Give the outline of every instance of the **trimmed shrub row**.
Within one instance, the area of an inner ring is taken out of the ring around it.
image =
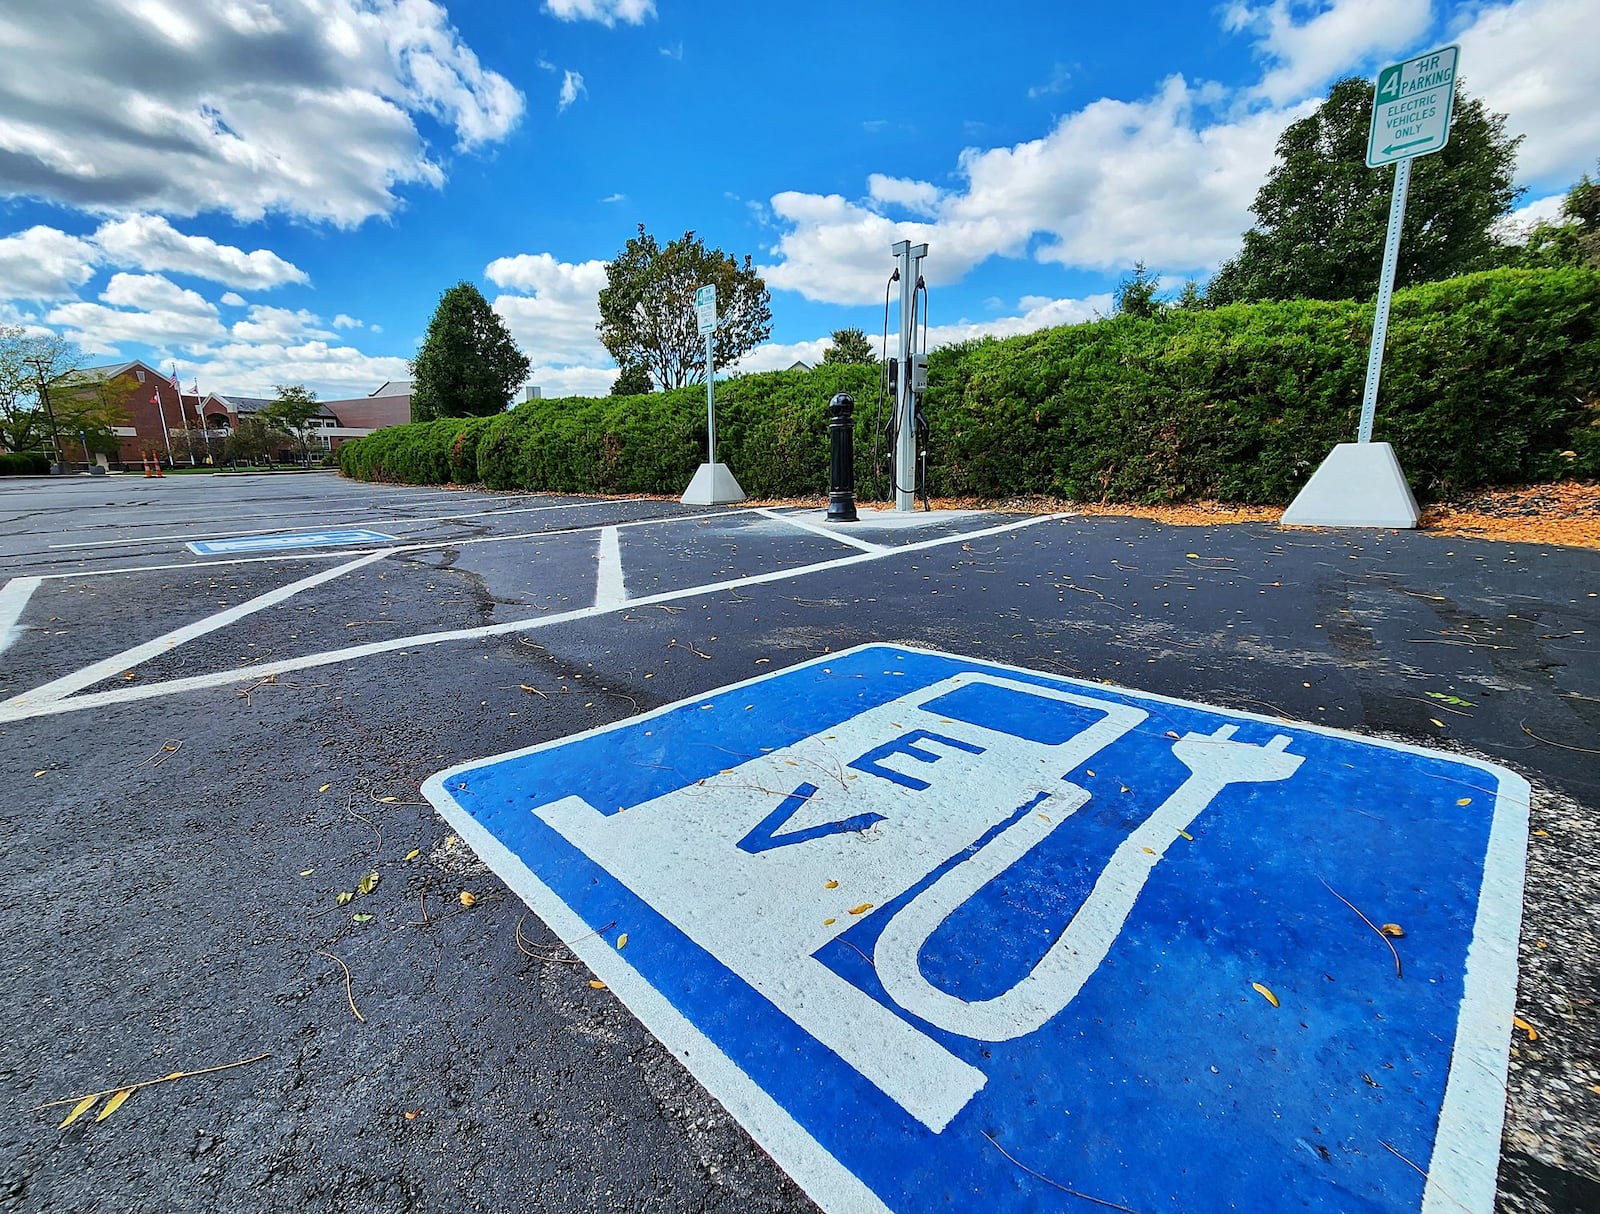
[[[0,476],[13,475],[44,475],[49,473],[51,462],[48,454],[37,451],[0,453]]]
[[[925,406],[931,425],[929,484],[933,493],[991,498],[1038,494],[1085,500],[1155,503],[1203,499],[1262,504],[1286,504],[1335,443],[1355,438],[1373,315],[1371,303],[1292,301],[1168,312],[1151,320],[1123,316],[1001,340],[986,339],[934,352]],[[1600,272],[1571,270],[1498,270],[1416,287],[1395,296],[1374,436],[1393,444],[1418,496],[1429,500],[1495,484],[1600,476]],[[569,398],[527,402],[495,418],[449,420],[388,429],[340,449],[345,475],[423,483],[482,481],[488,488],[608,493],[681,493],[705,453],[705,389],[697,387],[639,397]],[[824,365],[812,371],[739,376],[717,387],[718,453],[753,497],[814,496],[827,491],[827,400],[841,390],[856,395],[857,493],[876,498],[887,488],[873,473],[874,451],[881,456],[878,367]]]

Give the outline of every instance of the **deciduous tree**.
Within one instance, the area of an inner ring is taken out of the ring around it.
[[[649,373],[642,365],[632,364],[621,367],[618,375],[611,388],[610,394],[614,396],[645,395],[654,390]]]
[[[301,384],[285,385],[274,385],[275,396],[272,402],[261,410],[261,416],[269,430],[276,430],[289,436],[293,441],[302,459],[306,459],[309,449],[309,438],[316,428],[313,423],[321,414],[322,408],[317,399],[317,394]]]
[[[599,292],[599,337],[620,367],[643,366],[662,388],[705,381],[705,339],[699,334],[694,303],[697,288],[710,284],[716,287],[718,319],[713,336],[714,368],[731,365],[771,333],[770,294],[747,254],[741,263],[719,249],[710,249],[691,231],[662,248],[641,223],[638,233],[606,267],[608,285]]]
[[[1290,125],[1277,142],[1277,161],[1251,206],[1257,222],[1246,234],[1241,252],[1221,267],[1208,288],[1207,301],[1216,304],[1263,299],[1365,299],[1375,294],[1386,233],[1394,168],[1369,169],[1365,161],[1374,90],[1371,81],[1352,77],[1337,81],[1315,113]],[[1506,134],[1504,116],[1489,111],[1480,100],[1458,92],[1448,145],[1441,152],[1414,158],[1395,285],[1402,287],[1492,267],[1502,258],[1493,229],[1520,193],[1513,183],[1517,138]]]
[[[866,333],[859,328],[843,328],[832,332],[831,343],[824,352],[823,363],[848,364],[871,364],[878,360]]]

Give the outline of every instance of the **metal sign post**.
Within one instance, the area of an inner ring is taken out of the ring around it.
[[[1394,163],[1395,171],[1358,432],[1356,443],[1339,443],[1287,509],[1281,521],[1289,525],[1415,527],[1420,512],[1391,445],[1371,441],[1410,178],[1411,159],[1442,150],[1448,143],[1460,49],[1453,45],[1383,68],[1376,82],[1366,161],[1372,169]]]
[[[681,500],[686,504],[703,505],[729,504],[745,500],[746,496],[731,472],[726,466],[717,462],[714,399],[714,334],[717,321],[715,285],[697,287],[695,298],[698,332],[705,339],[708,443],[708,460],[700,466]]]

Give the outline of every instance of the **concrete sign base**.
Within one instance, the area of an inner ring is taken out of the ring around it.
[[[1382,442],[1338,444],[1283,514],[1281,524],[1309,526],[1415,528],[1419,517],[1419,509],[1390,444]]]
[[[702,463],[698,468],[688,488],[681,499],[682,503],[689,505],[717,505],[738,503],[746,500],[746,495],[727,465],[719,462],[714,464]]]

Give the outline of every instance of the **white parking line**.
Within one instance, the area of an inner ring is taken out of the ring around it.
[[[36,688],[26,694],[32,703],[51,703],[167,652],[189,641],[229,625],[247,616],[278,604],[305,590],[332,580],[383,558],[384,552],[363,556],[333,569],[326,570],[273,590],[230,608],[126,650]]]
[[[388,518],[365,519],[343,525],[352,528],[368,526],[374,523],[386,523],[390,525],[447,521],[494,516],[581,508],[601,505],[633,503],[647,499],[633,498],[502,509],[414,518],[396,515]],[[51,550],[107,547],[171,541],[185,541],[240,537],[296,531],[300,529],[298,523],[282,526],[246,530],[133,537],[113,540],[87,541],[48,545]],[[340,513],[336,511],[306,512],[305,518],[314,513]],[[320,530],[333,529],[319,526]]]
[[[19,577],[10,579],[0,590],[0,651],[4,651],[15,639],[17,621],[34,591],[40,585],[40,577]]]
[[[215,688],[242,681],[346,662],[400,650],[542,629],[595,616],[729,590],[770,583],[1006,533],[1072,516],[1057,513],[1027,518],[988,528],[916,542],[878,552],[861,553],[796,567],[674,590],[634,599],[622,606],[591,606],[557,614],[530,617],[477,627],[419,634],[285,659],[274,663],[119,688],[41,701],[35,692],[27,692],[0,703],[0,723]],[[221,626],[212,618],[190,627],[199,635]],[[334,577],[348,570],[339,569],[320,576]],[[156,652],[164,652],[168,647],[160,638]],[[65,682],[58,680],[41,691]]]
[[[614,525],[603,529],[600,537],[595,606],[618,607],[627,601],[620,550],[620,529]]]
[[[758,508],[757,513],[774,520],[788,524],[802,530],[869,552],[881,552],[886,550],[887,546],[870,542],[849,534],[833,530],[798,516],[782,513],[769,508]]]
[[[200,569],[221,566],[291,560],[341,559],[356,555],[391,555],[514,540],[547,538],[577,534],[602,529],[613,524],[597,524],[588,526],[562,528],[498,535],[414,543],[375,549],[296,553],[206,561],[180,562],[119,568],[115,567],[38,575],[41,580],[66,580],[155,571]],[[733,510],[677,515],[662,515],[615,524],[620,527],[632,527],[667,522],[691,521],[753,512],[754,507]]]

